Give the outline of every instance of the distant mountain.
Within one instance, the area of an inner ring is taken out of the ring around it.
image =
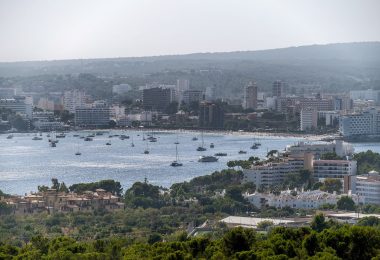
[[[317,85],[324,89],[334,90],[376,87],[380,88],[380,42],[364,42],[362,43],[343,43],[294,47],[256,51],[245,51],[214,53],[199,53],[183,55],[172,55],[149,57],[114,58],[100,59],[68,60],[0,63],[0,77],[29,76],[52,74],[57,74],[61,75],[86,73],[101,76],[121,76],[130,78],[131,85],[142,84],[146,82],[153,82],[174,83],[176,78],[185,77],[190,79],[194,88],[203,89],[208,86],[215,86],[219,91],[220,96],[239,91],[247,81],[254,80],[258,82],[260,89],[267,90],[275,79],[285,80],[292,86],[298,87],[304,85]]]

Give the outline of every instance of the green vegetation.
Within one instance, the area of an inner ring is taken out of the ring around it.
[[[70,191],[78,193],[82,193],[86,191],[94,191],[97,189],[103,189],[108,192],[110,192],[116,195],[121,196],[122,194],[122,188],[120,182],[119,182],[112,180],[102,180],[102,181],[90,183],[86,183],[74,184],[69,187]]]
[[[357,161],[358,167],[358,174],[366,174],[371,171],[374,170],[380,172],[380,154],[369,150],[365,152],[361,152],[354,155],[354,159]]]
[[[323,184],[320,188],[320,190],[325,191],[331,193],[335,192],[340,193],[342,189],[342,182],[338,179],[327,178],[323,183]]]
[[[35,236],[26,244],[12,245],[8,243],[0,244],[0,258],[5,259],[141,259],[336,259],[359,260],[374,259],[380,252],[380,230],[376,227],[339,225],[325,222],[320,218],[317,228],[287,228],[281,227],[273,228],[266,234],[260,234],[251,229],[234,228],[216,237],[204,236],[193,238],[188,238],[181,233],[163,240],[159,234],[152,233],[147,240],[143,241],[125,237],[110,237],[106,239],[95,239],[87,241],[80,241],[64,236],[49,239],[41,236]]]

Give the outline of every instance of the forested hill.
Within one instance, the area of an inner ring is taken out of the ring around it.
[[[339,61],[349,61],[365,63],[379,64],[380,60],[380,42],[365,42],[361,43],[342,43],[323,45],[314,45],[295,47],[254,51],[239,51],[231,52],[199,53],[180,55],[170,55],[146,57],[138,57],[116,58],[72,60],[37,61],[27,62],[0,62],[0,76],[12,76],[7,74],[40,73],[45,74],[50,72],[75,73],[79,71],[84,70],[89,73],[101,73],[101,68],[106,68],[105,72],[117,72],[122,68],[135,67],[134,72],[139,72],[143,73],[147,70],[154,72],[158,72],[170,68],[184,69],[198,65],[204,67],[211,65],[218,67],[218,62],[221,67],[226,62],[247,61],[268,61],[284,63],[298,61]],[[128,74],[128,69],[124,72]],[[155,65],[153,69],[151,65]]]
[[[343,43],[323,45],[315,45],[258,51],[247,51],[216,53],[202,53],[182,55],[172,55],[151,57],[69,60],[0,63],[0,77],[12,77],[19,76],[26,77],[39,75],[56,74],[64,75],[86,73],[101,76],[126,76],[130,78],[139,78],[135,82],[152,81],[173,84],[177,78],[184,77],[190,79],[194,88],[202,89],[208,86],[216,86],[221,95],[227,95],[241,89],[248,80],[256,80],[261,90],[268,89],[274,80],[279,79],[286,81],[292,86],[297,87],[304,84],[314,84],[330,90],[380,88],[380,42],[366,42],[364,43]],[[132,80],[130,84],[135,85]]]

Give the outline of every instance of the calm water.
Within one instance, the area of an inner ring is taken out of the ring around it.
[[[125,189],[129,187],[136,181],[143,181],[145,176],[150,183],[167,187],[174,183],[192,179],[194,177],[211,173],[216,170],[226,169],[226,162],[230,160],[245,159],[252,155],[264,157],[268,150],[276,149],[281,150],[287,145],[302,140],[301,138],[275,137],[257,137],[263,145],[257,150],[248,149],[254,140],[253,136],[232,134],[204,134],[204,141],[207,151],[201,153],[195,150],[201,143],[199,133],[177,132],[154,132],[159,141],[155,143],[148,142],[150,154],[143,154],[147,141],[142,140],[143,132],[131,131],[123,133],[131,136],[130,139],[121,140],[117,137],[108,138],[111,134],[122,134],[122,131],[112,131],[101,136],[96,136],[92,142],[87,142],[72,135],[75,134],[85,135],[90,132],[71,132],[61,139],[55,148],[50,147],[46,135],[43,135],[43,140],[39,141],[32,140],[34,134],[14,134],[14,139],[6,139],[6,135],[0,135],[0,190],[13,194],[22,194],[36,190],[38,185],[50,185],[51,178],[57,178],[69,185],[74,183],[98,181],[104,179],[113,179],[121,182]],[[217,163],[201,163],[197,162],[199,155],[212,155],[219,152],[227,153],[228,157],[220,157]],[[380,153],[380,147],[378,142],[377,144],[355,144],[357,152],[371,149]],[[183,167],[170,167],[170,163],[175,159],[175,143],[179,139],[178,151]],[[247,150],[248,154],[237,154],[240,149]],[[79,149],[82,155],[76,157],[75,152]],[[210,143],[216,144],[214,149],[209,148]],[[195,136],[199,137],[198,141],[190,140]],[[105,145],[107,141],[112,141],[110,146]],[[131,147],[132,137],[135,147]]]

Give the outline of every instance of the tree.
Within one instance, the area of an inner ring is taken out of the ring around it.
[[[266,157],[268,157],[268,158],[273,156],[278,153],[278,150],[272,150],[268,152]]]
[[[325,191],[331,193],[335,192],[334,191],[338,193],[342,190],[342,184],[340,180],[338,179],[327,178],[324,182],[320,189],[320,190]]]
[[[265,229],[264,230],[274,225],[274,222],[269,220],[262,220],[264,221],[260,221],[257,225],[257,228],[261,229]]]
[[[378,217],[374,216],[368,216],[370,217],[365,217],[360,219],[357,224],[361,226],[379,226],[380,224],[380,219]]]
[[[341,210],[348,210],[352,211],[355,210],[356,207],[354,202],[351,197],[346,196],[342,196],[337,202],[337,208]]]
[[[176,102],[172,102],[166,107],[165,112],[170,115],[177,113],[178,109],[178,103]]]
[[[327,223],[325,222],[325,218],[323,214],[320,213],[320,214],[315,215],[311,223],[311,228],[316,231],[319,232],[320,232],[324,229],[327,228]]]

